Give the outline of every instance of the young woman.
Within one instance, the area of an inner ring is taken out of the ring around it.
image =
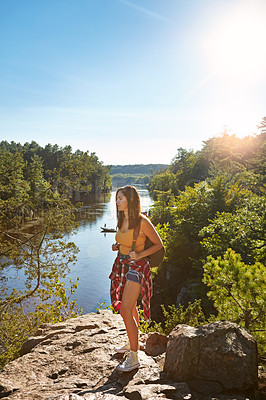
[[[138,354],[138,333],[139,317],[137,309],[137,300],[141,292],[144,311],[144,316],[149,322],[150,314],[150,298],[152,294],[152,285],[149,264],[144,258],[160,249],[163,245],[161,240],[155,228],[148,218],[140,212],[140,198],[136,188],[132,186],[125,186],[117,190],[116,195],[117,221],[118,230],[116,234],[116,243],[112,245],[112,251],[119,251],[109,277],[111,280],[111,296],[112,304],[115,310],[119,310],[125,325],[129,341],[126,345],[115,351],[122,353],[129,351],[125,361],[117,367],[119,371],[127,372],[139,367]],[[139,231],[135,245],[135,250],[132,249],[134,228],[139,227]],[[152,241],[152,246],[145,250],[144,248],[146,236]]]

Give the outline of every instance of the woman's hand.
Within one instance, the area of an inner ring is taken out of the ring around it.
[[[134,252],[136,251],[131,251],[129,252],[130,260],[132,261],[136,261],[140,259],[139,254],[139,253]]]
[[[112,251],[118,251],[120,246],[119,243],[114,243],[116,244],[112,244]]]

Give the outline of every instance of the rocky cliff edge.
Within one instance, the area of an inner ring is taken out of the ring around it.
[[[21,357],[9,363],[0,373],[0,398],[6,400],[86,400],[101,399],[105,400],[140,399],[146,399],[209,400],[213,399],[224,400],[242,400],[259,398],[256,389],[256,371],[254,374],[254,366],[250,366],[251,371],[232,371],[231,375],[239,376],[243,382],[243,390],[247,381],[249,385],[248,393],[241,393],[239,386],[236,395],[232,387],[227,389],[225,394],[222,381],[216,382],[216,377],[209,382],[206,373],[197,380],[197,371],[196,364],[202,367],[199,355],[191,354],[191,346],[188,342],[184,342],[184,332],[187,332],[188,341],[193,339],[193,347],[201,352],[210,350],[210,340],[206,338],[209,348],[204,350],[204,340],[206,328],[202,330],[180,325],[175,330],[168,339],[156,333],[150,335],[140,334],[140,348],[139,355],[141,367],[137,370],[127,373],[117,372],[116,367],[122,360],[123,356],[115,353],[114,348],[126,342],[127,336],[121,316],[114,314],[108,310],[100,310],[98,314],[88,314],[56,324],[48,324],[41,327],[34,336],[29,338],[21,348]],[[221,322],[223,330],[221,334],[224,338],[226,328],[229,332],[225,338],[226,345],[220,349],[213,350],[219,353],[219,362],[222,363],[221,350],[225,356],[225,362],[230,363],[236,353],[238,358],[245,348],[249,355],[244,354],[244,358],[251,357],[247,365],[254,359],[256,350],[252,337],[248,339],[250,343],[242,345],[236,333],[239,328],[234,324]],[[221,346],[217,341],[217,332],[221,328],[220,324],[211,326],[211,335],[215,337],[215,346]],[[188,382],[183,380],[178,371],[183,370],[181,362],[185,363],[187,369],[183,378],[187,378]],[[210,365],[211,370],[221,370],[221,377],[225,367],[224,365]],[[190,364],[187,363],[185,348],[189,351]],[[247,373],[251,375],[244,381],[242,375]],[[189,375],[190,369],[194,375],[193,380]],[[175,368],[176,358],[180,359]],[[203,364],[203,368],[206,372],[207,365]],[[196,334],[200,337],[197,343]],[[205,355],[205,363],[209,362]],[[211,357],[210,364],[215,361]]]

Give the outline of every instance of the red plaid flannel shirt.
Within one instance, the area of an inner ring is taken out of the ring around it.
[[[144,317],[147,322],[150,323],[150,299],[152,296],[152,281],[150,269],[149,264],[146,260],[142,259],[133,262],[127,259],[120,259],[118,255],[114,262],[111,273],[108,278],[111,279],[111,285],[110,292],[112,305],[115,311],[119,311],[121,304],[122,297],[126,280],[126,275],[128,271],[129,264],[131,268],[139,273],[141,278],[141,290],[142,302],[144,313]]]

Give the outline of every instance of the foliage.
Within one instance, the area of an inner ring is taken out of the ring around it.
[[[210,289],[207,295],[214,301],[214,305],[218,312],[217,318],[229,320],[243,326],[251,331],[260,343],[261,332],[266,331],[266,295],[265,291],[266,281],[266,277],[265,266],[261,263],[257,262],[252,265],[248,265],[242,262],[240,254],[235,253],[232,249],[228,249],[223,257],[214,258],[208,255],[207,262],[203,265],[204,270],[203,281]]]
[[[157,190],[153,193],[156,195],[156,201],[155,199],[154,204],[150,209],[150,213],[152,220],[155,225],[162,223],[166,221],[169,221],[170,217],[170,211],[173,204],[174,199],[174,195],[172,194],[171,190],[165,191],[161,191]]]
[[[239,285],[243,290],[248,280],[246,275],[251,274],[265,263],[265,230],[266,226],[265,209],[265,171],[266,162],[265,117],[259,127],[262,133],[240,139],[234,135],[229,135],[227,129],[220,135],[207,140],[200,151],[196,152],[179,149],[168,169],[153,176],[148,187],[155,199],[154,206],[151,211],[152,222],[160,223],[164,227],[162,231],[166,247],[166,260],[157,272],[159,279],[155,273],[155,289],[164,295],[163,300],[165,304],[170,304],[176,301],[176,297],[182,288],[193,282],[201,283],[204,271],[203,267],[208,256],[218,260],[225,254],[228,248],[233,249],[243,261],[234,261],[239,267],[240,263],[244,272],[244,276],[239,275]],[[201,286],[199,293],[195,293],[195,298],[201,298],[204,311],[207,315],[215,311],[211,305],[204,300],[208,285],[203,291]],[[228,318],[234,318],[238,321],[231,302],[224,304],[224,311]],[[254,290],[258,290],[261,283],[254,275],[252,282]],[[225,289],[221,280],[217,286],[217,297]],[[261,348],[261,337],[259,332],[254,332]],[[252,328],[258,323],[261,327],[260,316]],[[210,300],[214,303],[214,298],[210,295]],[[231,310],[234,315],[230,316]],[[222,318],[221,312],[218,317]]]
[[[167,170],[166,171],[154,175],[151,179],[149,185],[149,190],[154,198],[156,200],[158,196],[161,192],[167,192],[172,193],[176,196],[179,192],[179,188],[178,183],[177,183],[175,178],[175,174]]]
[[[242,207],[237,207],[234,213],[228,212],[217,213],[213,220],[199,232],[199,237],[203,238],[201,242],[204,256],[211,255],[214,257],[222,256],[227,248],[231,248],[240,254],[245,262],[250,263],[257,261],[266,262],[265,245],[265,230],[266,226],[265,211],[265,199],[249,192],[249,196],[246,198]]]
[[[215,213],[213,206],[214,192],[212,187],[205,182],[201,182],[197,184],[196,183],[194,188],[188,187],[177,197],[172,211],[172,215],[175,227],[189,237],[196,240],[199,230],[207,224],[209,217]]]
[[[35,190],[39,191],[42,187],[49,183],[54,191],[58,191],[64,197],[71,198],[75,191],[88,193],[98,191],[106,191],[111,189],[111,178],[109,174],[110,167],[104,166],[99,160],[95,153],[83,152],[78,150],[73,153],[71,146],[65,146],[63,149],[55,145],[48,144],[43,148],[33,141],[22,145],[19,143],[3,141],[0,144],[1,165],[3,162],[3,157],[11,155],[16,158],[20,157],[20,162],[24,163],[23,168],[23,176],[20,177],[25,183],[30,184],[31,192]],[[13,175],[8,172],[8,177]],[[21,173],[21,169],[17,170]],[[37,187],[41,184],[41,188]]]
[[[76,300],[70,300],[77,286],[77,282],[71,282],[70,287],[66,289],[64,283],[59,281],[59,277],[55,275],[51,280],[51,284],[47,285],[46,289],[41,290],[28,300],[25,299],[19,303],[8,302],[4,308],[1,308],[0,314],[1,318],[0,327],[0,368],[3,368],[6,363],[19,356],[20,349],[22,345],[29,336],[34,334],[38,327],[44,323],[53,323],[60,322],[66,319],[80,315],[82,310],[77,308]]]
[[[151,326],[148,325],[143,316],[143,312],[139,307],[140,321],[140,330],[145,333],[154,332],[158,332],[162,334],[168,335],[178,324],[186,324],[192,326],[197,326],[206,324],[206,319],[201,307],[201,302],[202,301],[198,300],[193,303],[189,303],[187,307],[182,306],[176,307],[175,305],[171,305],[167,306],[167,308],[163,305],[161,305],[164,317],[164,323],[160,323],[152,322]]]
[[[111,183],[108,167],[104,167],[94,153],[77,151],[73,154],[70,145],[64,148],[48,145],[43,149],[35,142],[23,144],[1,141],[0,146],[0,332],[0,360],[1,366],[18,355],[19,348],[25,339],[37,329],[43,322],[58,322],[77,315],[82,311],[77,308],[73,295],[77,287],[77,282],[65,281],[71,264],[75,263],[78,250],[75,244],[64,239],[65,234],[73,231],[77,225],[75,221],[75,208],[70,201],[76,190],[85,192],[110,189]],[[12,289],[13,283],[11,271],[20,276],[22,289]]]
[[[180,147],[177,151],[177,155],[173,159],[169,167],[169,171],[175,175],[175,181],[178,186],[179,190],[184,190],[188,186],[192,186],[201,180],[205,177],[204,168],[199,157],[199,152],[195,153],[192,150],[188,151]]]
[[[1,256],[0,276],[1,280],[0,291],[0,319],[1,363],[3,364],[17,356],[19,348],[28,335],[32,334],[42,322],[58,322],[77,315],[81,312],[77,309],[75,300],[70,300],[77,286],[77,282],[71,282],[66,290],[64,279],[69,271],[69,265],[75,262],[78,249],[73,242],[66,242],[63,238],[63,233],[72,231],[75,225],[74,221],[73,206],[66,200],[56,200],[53,208],[48,209],[42,224],[36,225],[36,233],[26,233],[19,229],[6,231],[1,231]],[[20,290],[12,289],[12,278],[11,271],[20,275],[24,288]],[[16,321],[20,321],[19,326]]]
[[[258,194],[256,195],[261,196],[265,195],[266,191],[265,182],[264,184],[265,178],[265,174],[264,176],[258,173],[257,173],[253,170],[246,170],[242,172],[233,176],[232,177],[232,183],[234,183],[233,187],[236,192],[236,194],[241,193],[242,197],[250,191],[253,193]]]
[[[264,187],[265,190],[266,178],[266,117],[263,117],[261,124],[257,127],[261,130],[261,134],[256,137],[255,138],[255,150],[253,153],[252,157],[247,161],[248,169],[252,169],[256,174],[258,174],[263,177],[263,181]]]
[[[265,123],[265,116],[259,126],[261,130],[261,134],[239,138],[235,135],[229,135],[226,128],[222,134],[205,141],[202,149],[195,153],[192,150],[188,151],[182,148],[179,148],[176,155],[167,169],[163,172],[156,173],[151,179],[149,187],[152,194],[154,190],[167,191],[171,189],[176,196],[188,186],[193,186],[198,182],[217,175],[217,173],[236,175],[246,171],[250,171],[262,177],[264,185],[265,183],[266,169],[266,153],[265,148],[266,144]]]
[[[266,133],[266,117],[264,117],[261,122],[258,126],[259,129],[261,129],[261,133]]]
[[[118,312],[114,310],[113,306],[109,304],[110,305],[106,306],[106,301],[108,300],[104,299],[104,301],[100,303],[98,302],[97,301],[97,306],[96,311],[98,312],[99,310],[106,309],[111,311],[115,314],[118,314]]]

